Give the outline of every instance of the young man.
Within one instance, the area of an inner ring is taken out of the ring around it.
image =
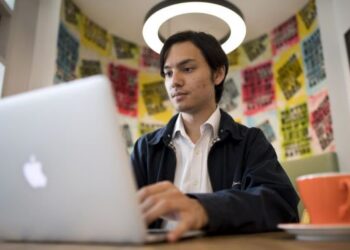
[[[153,227],[170,226],[171,222],[156,220],[160,218],[178,221],[168,235],[168,241],[176,241],[186,230],[201,229],[211,233],[236,233],[258,232],[276,230],[277,223],[298,221],[297,205],[299,199],[288,178],[278,161],[274,150],[261,131],[255,128],[248,128],[235,122],[228,114],[218,108],[218,103],[222,94],[224,81],[228,70],[227,58],[220,45],[214,37],[205,33],[188,31],[175,34],[167,39],[160,54],[161,75],[165,78],[165,85],[171,102],[179,113],[173,117],[165,127],[142,137],[136,142],[132,156],[132,161],[138,185],[140,189],[138,193],[145,221]]]

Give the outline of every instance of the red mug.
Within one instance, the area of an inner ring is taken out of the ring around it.
[[[310,217],[310,224],[350,224],[350,173],[323,173],[321,174],[313,174],[301,176],[296,180],[301,199]]]

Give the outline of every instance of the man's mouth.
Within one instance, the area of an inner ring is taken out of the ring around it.
[[[186,95],[188,94],[184,92],[176,92],[170,95],[172,96],[170,97],[174,98]]]

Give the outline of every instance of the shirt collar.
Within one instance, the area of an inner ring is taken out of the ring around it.
[[[184,135],[184,136],[188,134],[186,133],[182,119],[182,117],[181,113],[180,113],[177,118],[174,128],[173,132],[173,136],[171,137],[175,138],[178,134]]]
[[[218,137],[222,139],[226,138],[227,135],[229,135],[235,140],[239,141],[243,140],[244,136],[246,135],[245,130],[246,132],[246,127],[237,123],[233,120],[232,116],[220,109],[220,121],[219,126]],[[161,141],[168,145],[170,141],[171,142],[175,124],[179,116],[179,113],[172,117],[166,126],[148,135],[149,143],[151,145],[157,145]]]
[[[220,122],[221,115],[219,107],[216,108],[216,109],[209,118],[202,126],[201,124],[201,133],[203,128],[204,131],[204,126],[209,124],[212,129],[214,138],[216,138],[218,135],[219,126]]]
[[[204,130],[207,128],[211,129],[211,130],[213,133],[215,139],[218,135],[219,126],[221,114],[218,106],[216,109],[211,115],[206,122],[203,123],[200,127],[201,134],[203,134]],[[186,137],[187,135],[186,131],[185,130],[182,118],[181,113],[180,113],[177,118],[173,132],[172,138],[173,137],[174,138],[179,134],[180,134]]]

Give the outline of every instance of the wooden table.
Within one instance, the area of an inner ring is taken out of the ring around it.
[[[128,250],[132,249],[137,250],[150,250],[157,249],[161,250],[165,249],[169,250],[174,249],[187,250],[185,249],[196,250],[226,249],[235,250],[249,250],[253,249],[266,250],[306,250],[310,249],[321,250],[350,250],[350,241],[327,241],[299,241],[294,239],[294,237],[282,232],[278,232],[274,233],[266,233],[246,235],[237,235],[204,237],[177,242],[172,244],[168,243],[162,243],[150,245],[138,246],[115,245],[67,244],[28,243],[12,243],[4,242],[0,243],[0,249],[3,250],[81,250],[113,250]]]

